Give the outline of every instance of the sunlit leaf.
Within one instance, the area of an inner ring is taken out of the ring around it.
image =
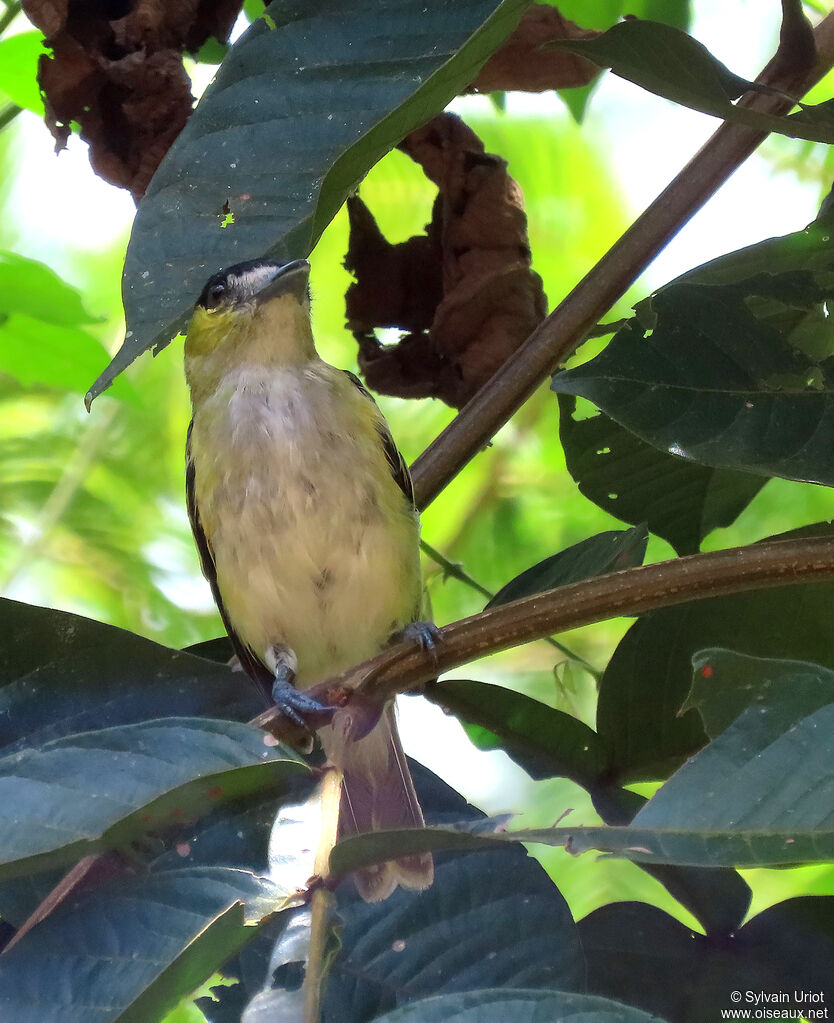
[[[39,57],[46,52],[43,45],[44,34],[37,31],[22,32],[0,40],[0,92],[5,93],[9,100],[18,106],[32,111],[40,116],[44,115],[44,107],[36,77]]]

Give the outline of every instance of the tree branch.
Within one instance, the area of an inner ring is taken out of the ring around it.
[[[436,652],[425,651],[408,642],[389,647],[373,658],[309,690],[310,694],[330,703],[352,701],[382,706],[388,699],[469,662],[547,636],[619,616],[634,615],[662,607],[774,586],[834,580],[834,537],[814,538],[780,540],[686,557],[612,573],[543,592],[465,618],[440,629]],[[252,722],[278,735],[285,734],[279,710],[273,707]]]
[[[591,329],[618,300],[669,241],[763,141],[767,133],[724,122],[690,162],[604,256],[412,465],[418,508],[424,509],[513,415],[547,377],[577,348]],[[834,66],[834,14],[829,14],[814,30],[818,58],[812,68],[792,66],[781,48],[756,80],[795,97],[802,95]],[[778,95],[748,93],[739,103],[754,110],[775,114],[787,114],[794,101]]]

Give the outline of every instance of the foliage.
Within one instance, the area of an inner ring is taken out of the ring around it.
[[[5,491],[0,526],[0,793],[0,938],[0,1015],[19,1021],[197,1020],[312,1020],[306,977],[327,964],[320,1019],[331,1022],[458,1020],[705,1021],[734,1006],[732,992],[818,992],[817,1006],[834,1001],[834,754],[834,648],[828,621],[834,582],[829,502],[834,351],[829,306],[834,285],[830,199],[810,226],[724,255],[660,287],[641,286],[632,314],[603,329],[522,408],[490,449],[472,460],[424,515],[429,585],[439,623],[475,615],[483,634],[458,664],[519,642],[495,639],[502,612],[524,619],[551,590],[595,630],[551,638],[544,622],[535,645],[425,688],[427,699],[458,719],[476,748],[503,751],[531,780],[524,820],[484,814],[430,770],[413,764],[427,829],[353,836],[329,852],[336,896],[322,946],[308,901],[318,753],[304,758],[247,723],[264,709],[263,695],[225,662],[229,648],[217,638],[221,627],[201,589],[179,492],[187,408],[176,358],[131,360],[171,341],[209,271],[252,255],[313,256],[316,328],[324,355],[345,365],[356,357],[342,329],[347,221],[341,204],[358,184],[385,234],[416,235],[430,218],[434,188],[395,146],[470,84],[522,17],[523,0],[394,0],[356,5],[347,19],[342,3],[243,5],[250,27],[235,44],[204,44],[196,59],[223,64],[139,204],[125,264],[126,343],[99,377],[119,330],[113,306],[121,254],[100,257],[101,283],[80,290],[41,261],[16,254],[11,212],[0,228],[0,472]],[[568,120],[476,114],[468,122],[523,186],[534,265],[557,298],[613,243],[625,219],[601,151]],[[687,34],[689,4],[567,2],[563,14],[604,34],[552,46],[572,50],[669,99],[723,117],[812,138],[830,138],[830,94],[816,92],[798,114],[759,114],[731,103],[748,85]],[[726,546],[739,539],[737,578],[696,601],[671,584],[649,593],[634,620],[618,621],[617,586],[674,547],[670,570],[699,565],[702,546]],[[13,165],[17,108],[42,109],[34,78],[41,36],[0,15],[0,89],[8,100],[0,159]],[[436,852],[435,885],[372,905],[361,902],[348,875],[355,867],[425,848]],[[451,418],[442,406],[391,400],[384,405],[402,450],[414,457]],[[763,534],[785,556],[781,576],[743,586]],[[792,563],[793,539],[817,536],[818,564]],[[808,40],[799,3],[786,3],[785,36]],[[112,384],[84,420],[79,402],[95,377],[92,396]],[[592,90],[564,98],[578,114]],[[593,99],[582,132],[594,129]]]

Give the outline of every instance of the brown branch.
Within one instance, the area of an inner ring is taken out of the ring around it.
[[[577,348],[592,327],[605,315],[669,241],[762,142],[767,134],[742,125],[725,123],[585,277],[482,388],[412,466],[418,507],[424,509],[514,414],[542,382]],[[790,63],[779,51],[757,80],[792,96],[801,96],[834,65],[834,14],[829,14],[814,30],[818,58],[810,70]],[[772,114],[786,114],[793,104],[783,95],[749,94],[740,101],[747,108]]]
[[[834,538],[816,538],[781,540],[684,557],[604,575],[524,598],[458,621],[440,629],[435,655],[408,643],[400,643],[340,675],[312,688],[309,692],[324,701],[344,703],[346,694],[357,694],[360,704],[373,703],[378,707],[397,693],[413,689],[439,675],[475,660],[547,636],[622,615],[634,615],[662,607],[775,586],[834,580]],[[276,734],[283,734],[280,712],[273,707],[252,722]],[[369,717],[363,706],[358,717]]]

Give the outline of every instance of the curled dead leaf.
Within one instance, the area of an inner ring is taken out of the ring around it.
[[[359,365],[369,385],[379,392],[405,397],[437,396],[453,407],[460,407],[492,376],[546,315],[546,301],[539,276],[532,271],[523,198],[502,157],[486,153],[480,140],[460,118],[445,113],[407,137],[401,145],[439,189],[426,234],[395,245],[385,240],[367,207],[357,196],[349,200],[350,240],[345,265],[357,278],[346,294],[347,321],[359,344]],[[396,327],[406,332],[397,343],[382,345],[373,333],[377,327]]]
[[[194,51],[211,35],[225,42],[241,7],[241,0],[172,0],[137,0],[123,16],[114,18],[107,6],[76,0],[23,0],[23,9],[32,22],[42,30],[53,56],[41,56],[37,78],[45,96],[46,120],[59,150],[65,147],[72,121],[80,126],[81,137],[90,144],[90,160],[97,174],[110,182],[129,189],[137,200],[143,195],[152,174],[189,117],[194,101],[182,62],[183,50]],[[121,12],[126,5],[113,5]]]
[[[470,88],[470,91],[483,92],[516,90],[534,92],[582,86],[591,82],[601,71],[596,65],[578,56],[565,51],[545,48],[544,44],[557,40],[590,38],[600,35],[598,31],[585,29],[564,17],[556,7],[544,4],[533,4],[525,10],[517,27],[507,40],[489,59]]]

